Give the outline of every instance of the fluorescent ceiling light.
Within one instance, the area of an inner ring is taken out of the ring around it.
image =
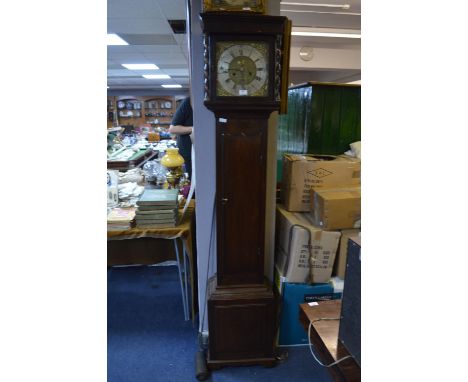
[[[141,75],[145,78],[150,79],[168,79],[172,78],[168,75],[164,74],[152,74],[148,75]]]
[[[159,67],[154,64],[122,64],[122,66],[130,70],[144,70],[159,69]]]
[[[298,36],[319,37],[326,37],[345,38],[354,38],[359,39],[361,38],[361,34],[336,33],[315,32],[310,32],[295,31],[291,32],[291,35]]]
[[[341,4],[343,5],[337,4],[327,4],[309,3],[305,3],[289,2],[285,2],[281,1],[280,4],[283,5],[295,5],[302,6],[321,7],[337,8],[344,9],[350,9],[350,5],[348,4]]]
[[[180,88],[183,86],[179,84],[164,84],[160,86],[163,86],[161,87],[168,88]]]
[[[129,45],[128,43],[121,38],[116,34],[107,34],[107,45]]]

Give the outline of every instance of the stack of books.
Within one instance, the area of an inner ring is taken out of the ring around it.
[[[107,218],[107,231],[118,231],[130,229],[136,214],[136,210],[133,206],[132,208],[114,208],[108,213]]]
[[[147,228],[156,227],[161,228],[174,227],[177,225],[178,215],[178,189],[145,189],[137,203],[137,208],[135,216],[136,223],[136,227],[141,228]]]

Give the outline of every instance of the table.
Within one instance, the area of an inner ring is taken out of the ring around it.
[[[147,161],[155,157],[158,153],[153,151],[151,148],[140,150],[127,160],[107,160],[107,169],[112,170],[119,170],[123,171],[138,167],[143,164]]]
[[[145,248],[151,248],[151,245],[146,242],[152,239],[159,239],[172,240],[177,260],[184,312],[184,319],[189,320],[190,316],[188,290],[188,285],[191,285],[191,317],[195,316],[194,308],[195,304],[194,285],[194,263],[192,245],[192,222],[195,209],[193,200],[192,199],[182,221],[176,227],[164,228],[132,228],[127,230],[117,231],[107,231],[107,241],[126,240],[134,240],[139,239],[146,241]],[[167,260],[167,255],[158,256],[159,259]],[[180,241],[182,250],[180,255],[178,241]],[[108,257],[109,259],[109,245],[108,247]],[[132,256],[131,252],[127,257]],[[109,264],[108,260],[108,266],[113,264]]]
[[[338,339],[339,326],[340,322],[339,318],[341,312],[341,300],[332,300],[328,301],[322,301],[314,306],[310,306],[306,303],[300,305],[299,320],[307,332],[311,321],[312,323],[310,333],[310,341],[316,357],[323,363],[327,365],[350,354]],[[360,367],[353,358],[349,358],[333,366],[328,368],[335,381],[346,382],[357,382],[361,380],[361,374]],[[337,320],[323,320],[323,318],[338,318]]]

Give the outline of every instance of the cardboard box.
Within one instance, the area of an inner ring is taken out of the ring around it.
[[[283,157],[283,174],[281,194],[281,199],[283,204],[288,211],[297,212],[305,212],[310,211],[310,191],[311,187],[318,188],[327,187],[360,185],[360,179],[361,163],[359,159],[346,156],[322,155],[306,154],[302,155],[294,154],[285,154]]]
[[[341,293],[335,293],[331,284],[329,283],[316,284],[312,285],[301,283],[289,283],[276,268],[275,279],[283,279],[280,289],[281,299],[281,304],[280,325],[278,339],[278,344],[281,346],[304,344],[308,343],[307,333],[303,327],[299,320],[299,305],[306,302],[322,301],[341,298]]]
[[[336,188],[331,188],[311,189],[311,206],[313,217],[313,223],[323,229],[330,230],[360,228],[361,212],[361,189],[359,185],[358,187]]]
[[[346,261],[348,245],[348,241],[350,237],[358,236],[360,229],[351,229],[347,230],[341,230],[341,236],[338,250],[335,262],[334,264],[333,275],[338,277],[343,280],[345,279]]]
[[[335,232],[324,231],[318,227],[313,225],[311,221],[305,218],[311,214],[297,213],[292,213],[285,210],[283,206],[277,205],[276,232],[276,264],[279,269],[287,278],[289,282],[298,282],[321,283],[328,282],[330,279],[341,233]]]

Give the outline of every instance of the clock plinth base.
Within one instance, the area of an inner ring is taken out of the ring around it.
[[[216,278],[211,278],[208,290],[209,351],[207,358],[207,365],[212,371],[226,366],[261,365],[268,367],[276,366],[275,352],[275,339],[277,324],[277,297],[270,286],[261,284],[255,285],[220,287],[216,286]]]
[[[277,365],[277,360],[275,357],[269,358],[244,359],[232,360],[223,360],[219,361],[210,359],[210,354],[208,351],[207,361],[207,365],[210,371],[215,371],[227,366],[249,366],[258,365],[266,367],[273,367]]]

